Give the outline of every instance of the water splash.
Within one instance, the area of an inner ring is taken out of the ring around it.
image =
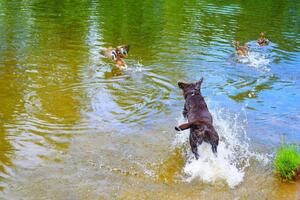
[[[245,173],[245,169],[250,166],[250,159],[254,159],[266,164],[270,161],[267,155],[263,155],[256,152],[252,152],[250,148],[250,139],[247,137],[245,129],[248,120],[240,120],[240,116],[237,114],[233,115],[223,109],[219,109],[215,110],[211,110],[214,117],[215,127],[220,137],[218,149],[218,157],[214,156],[211,150],[211,145],[204,142],[198,148],[198,150],[200,157],[197,161],[189,149],[187,161],[182,171],[186,174],[185,180],[189,182],[197,177],[204,182],[213,184],[219,181],[225,181],[231,189],[242,183]],[[188,141],[189,134],[189,130],[177,134],[173,146],[182,145]],[[178,121],[183,123],[183,117]]]
[[[129,65],[129,66],[126,70],[126,71],[141,72],[146,71],[148,70],[144,67],[143,63],[142,65],[139,61],[137,63],[133,63]]]
[[[220,179],[221,180],[225,180],[230,187],[232,188],[242,182],[244,175],[244,171],[237,168],[234,163],[231,162],[232,153],[226,146],[223,142],[220,143],[218,147],[219,154],[218,152],[218,157],[215,158],[212,154],[211,148],[208,143],[204,143],[199,147],[198,152],[201,153],[200,159],[196,160],[193,157],[189,159],[188,163],[184,166],[184,171],[188,176],[187,181],[191,181],[197,177],[199,177],[205,182],[213,183]]]
[[[236,56],[236,61],[243,64],[247,64],[248,66],[253,67],[260,70],[265,71],[270,71],[269,64],[271,63],[271,59],[268,56],[268,54],[264,54],[259,52],[251,51],[250,51],[248,57]]]
[[[239,56],[235,55],[234,57],[234,61],[240,63],[245,64],[251,67],[253,67],[259,70],[266,71],[264,72],[268,72],[272,69],[270,69],[270,65],[274,60],[274,56],[276,56],[272,51],[275,47],[276,49],[276,44],[269,42],[271,43],[267,46],[259,46],[256,41],[251,41],[247,43],[250,49],[249,54],[249,55],[245,57],[243,56]]]

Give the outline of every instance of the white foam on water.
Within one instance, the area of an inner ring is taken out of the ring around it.
[[[238,169],[230,160],[231,156],[232,156],[230,150],[226,148],[224,143],[222,141],[218,147],[218,157],[215,157],[212,153],[211,149],[211,145],[207,143],[200,144],[198,151],[201,155],[199,159],[195,160],[194,158],[190,158],[188,162],[184,167],[184,171],[188,176],[187,181],[190,181],[197,177],[201,178],[205,182],[213,183],[219,180],[225,180],[229,186],[233,188],[237,185],[242,182],[244,175],[244,171]]]
[[[250,51],[248,56],[237,56],[236,58],[238,63],[246,64],[257,69],[264,71],[270,71],[269,65],[271,62],[270,58],[268,58],[268,54],[265,54],[260,52]]]
[[[214,120],[214,125],[219,135],[220,139],[218,147],[218,153],[217,158],[212,152],[210,144],[204,142],[197,148],[200,156],[198,160],[196,160],[189,147],[188,150],[187,161],[183,169],[184,174],[186,175],[185,180],[189,182],[197,177],[204,182],[212,184],[221,181],[226,182],[231,189],[242,183],[245,173],[245,169],[250,166],[250,159],[255,159],[265,164],[269,162],[269,158],[265,155],[254,152],[250,150],[250,140],[246,134],[245,127],[247,123],[247,120],[240,120],[238,114],[233,115],[223,109],[216,110],[211,110]],[[182,145],[188,142],[189,138],[189,129],[176,135],[174,142],[174,146]],[[184,118],[179,119],[179,124],[184,123]]]
[[[126,69],[125,70],[125,71],[129,71],[138,72],[146,71],[146,68],[145,70],[144,65],[139,62],[138,62],[136,63],[135,63],[131,65]]]

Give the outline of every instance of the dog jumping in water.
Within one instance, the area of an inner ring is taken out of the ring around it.
[[[181,125],[175,128],[175,130],[179,131],[183,130],[190,129],[190,133],[189,140],[192,151],[196,158],[196,159],[200,158],[197,150],[197,146],[201,144],[204,141],[210,143],[212,148],[212,152],[217,156],[217,148],[219,140],[219,137],[213,125],[213,119],[211,114],[208,109],[207,105],[200,91],[202,82],[203,82],[203,78],[197,82],[195,83],[188,83],[178,82],[178,86],[182,89],[184,98],[185,98],[185,103],[183,112],[183,116],[188,119],[188,123],[181,124]]]

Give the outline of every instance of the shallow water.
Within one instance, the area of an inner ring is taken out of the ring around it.
[[[299,144],[300,120],[300,14],[300,3],[295,1],[223,1],[183,1],[147,1],[141,2],[105,1],[33,1],[0,1],[0,8],[0,142],[0,198],[9,199],[217,199],[300,199],[300,184],[281,181],[273,172],[272,163],[274,152],[284,135],[287,142]],[[204,76],[202,91],[214,118],[215,125],[221,139],[218,158],[210,154],[210,147],[204,144],[199,149],[201,158],[196,162],[191,154],[187,141],[188,132],[177,133],[173,127],[183,121],[181,114],[184,102],[181,92],[177,86],[177,80],[195,81]],[[118,71],[109,60],[100,55],[101,48],[126,43],[131,45],[128,60],[129,70]],[[231,44],[233,40],[248,42],[251,52],[248,58],[237,57]],[[269,46],[261,48],[254,43],[261,31],[265,31],[271,42]]]

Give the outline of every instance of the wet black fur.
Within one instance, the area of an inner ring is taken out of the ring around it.
[[[178,127],[174,127],[178,131],[190,129],[190,134],[189,138],[191,149],[197,160],[199,156],[197,149],[197,146],[201,144],[203,141],[207,142],[211,144],[213,153],[217,156],[217,148],[219,140],[218,134],[213,126],[213,121],[212,116],[209,111],[206,103],[202,95],[200,90],[203,78],[195,83],[187,84],[189,83],[178,82],[178,86],[183,90],[183,95],[185,99],[185,103],[183,112],[183,116],[188,119],[188,123],[183,124]]]

